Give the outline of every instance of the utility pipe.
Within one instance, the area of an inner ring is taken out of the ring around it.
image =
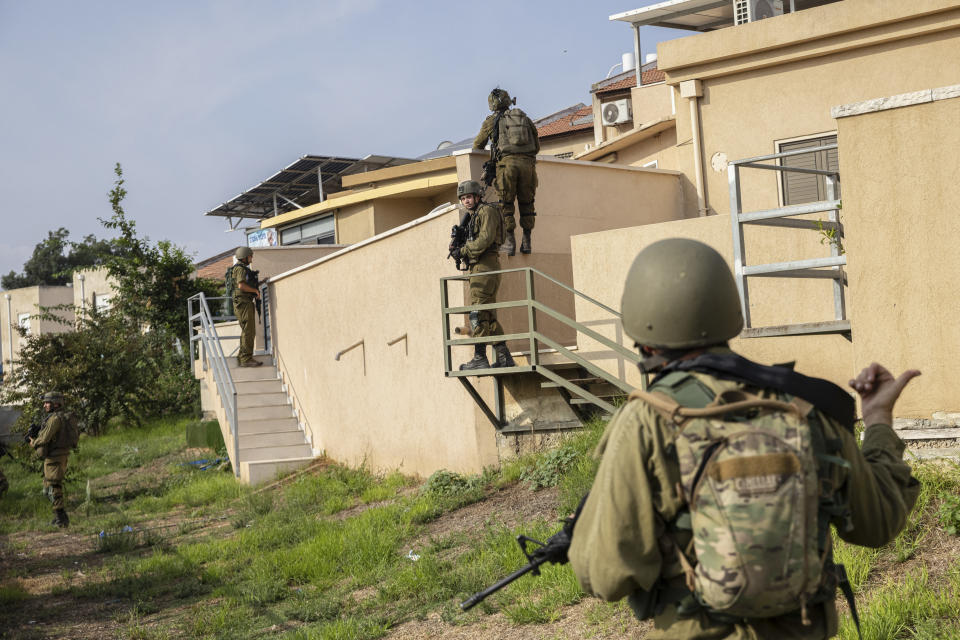
[[[680,86],[681,97],[689,99],[695,175],[698,203],[699,217],[707,216],[707,201],[704,184],[702,149],[702,131],[699,113],[699,98],[703,96],[702,84],[699,79],[681,81]]]
[[[9,362],[11,374],[14,368],[13,359],[13,331],[11,299],[11,295],[8,293],[4,295],[7,302],[8,332],[8,361]]]
[[[85,300],[85,276],[82,272],[78,275],[80,283],[81,305],[81,323],[85,316],[86,309]]]

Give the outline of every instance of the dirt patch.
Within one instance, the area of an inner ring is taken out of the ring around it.
[[[533,492],[523,485],[518,483],[490,494],[484,500],[445,514],[429,524],[426,533],[413,542],[414,546],[425,545],[431,540],[441,539],[455,532],[464,532],[477,531],[489,524],[496,524],[509,528],[538,519],[551,520],[559,520],[557,513],[558,491],[554,487]]]
[[[601,640],[625,639],[638,640],[644,638],[652,627],[651,622],[638,622],[628,609],[615,610],[612,615],[597,615],[597,610],[608,606],[595,599],[590,598],[563,609],[561,615],[556,621],[537,625],[517,625],[511,622],[502,614],[487,616],[475,623],[461,624],[446,623],[438,614],[431,614],[426,619],[407,622],[393,629],[386,637],[391,640],[422,640],[431,639],[458,640],[485,640],[491,638],[502,640],[570,640],[586,638]]]

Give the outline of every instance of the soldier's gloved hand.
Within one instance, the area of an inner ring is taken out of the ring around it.
[[[571,542],[571,538],[565,527],[549,538],[546,545],[535,551],[534,556],[543,558],[550,562],[557,564],[564,564],[569,561],[568,552]]]
[[[450,249],[450,254],[455,260],[460,261],[462,258],[461,251],[461,247],[454,247]]]

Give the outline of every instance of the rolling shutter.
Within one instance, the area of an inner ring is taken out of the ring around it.
[[[784,205],[793,205],[822,200],[826,199],[825,181],[823,176],[788,172],[782,172],[782,184]],[[837,148],[826,151],[821,151],[789,157],[781,159],[781,165],[785,166],[836,171],[838,170],[838,157]],[[832,135],[779,144],[779,151],[784,152],[836,143],[837,139],[836,135]]]

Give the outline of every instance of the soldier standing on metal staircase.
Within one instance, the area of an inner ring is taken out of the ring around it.
[[[502,217],[496,206],[483,202],[481,198],[482,186],[477,181],[467,180],[458,185],[458,199],[468,214],[464,224],[467,230],[467,239],[462,247],[451,247],[451,254],[457,260],[465,260],[471,275],[469,281],[470,305],[490,304],[496,302],[496,295],[500,282],[501,274],[483,275],[487,272],[500,270],[498,250],[503,237]],[[486,358],[486,344],[475,344],[474,358],[460,366],[460,370],[486,369],[493,367],[512,367],[516,365],[504,341],[492,344],[496,362],[492,366]],[[470,311],[469,317],[472,337],[482,337],[503,335],[503,330],[497,319],[495,310]]]

